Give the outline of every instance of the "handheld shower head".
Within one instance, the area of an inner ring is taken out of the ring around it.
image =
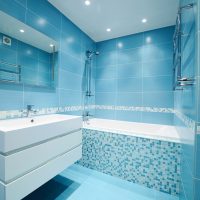
[[[87,50],[86,53],[87,58],[92,58],[93,55],[99,55],[99,52],[97,51],[93,51]]]

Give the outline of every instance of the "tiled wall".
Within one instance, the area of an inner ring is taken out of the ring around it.
[[[96,105],[115,106],[116,109],[96,109],[96,116],[100,118],[104,118],[142,122],[168,124],[173,124],[173,113],[153,112],[146,112],[135,111],[126,111],[118,109],[117,108],[119,106],[135,107],[168,108],[173,108],[173,104],[174,98],[173,94],[172,79],[173,73],[172,60],[173,46],[172,41],[174,30],[174,26],[132,35],[110,40],[97,43],[97,49],[101,54],[97,57],[96,70]]]
[[[195,140],[195,163],[194,178],[195,176],[194,183],[194,194],[195,200],[200,200],[200,1],[198,0],[196,1],[198,10],[197,15],[197,20],[196,25],[197,23],[196,34],[196,45],[197,43],[196,50],[196,75],[197,83],[198,83],[196,88],[197,92],[196,97],[197,115],[197,132]]]
[[[176,112],[184,116],[186,120],[180,120],[180,117],[175,116],[174,120],[178,131],[181,137],[182,143],[181,168],[181,182],[182,180],[180,199],[183,200],[200,200],[200,195],[198,194],[199,188],[197,189],[199,181],[199,177],[197,171],[199,171],[197,155],[198,142],[198,136],[196,133],[195,127],[197,116],[197,105],[199,101],[198,96],[199,90],[198,86],[199,82],[198,74],[199,68],[197,63],[199,59],[199,55],[197,55],[197,46],[198,40],[197,27],[197,23],[196,19],[200,17],[197,16],[197,5],[195,5],[193,9],[182,10],[182,31],[184,35],[182,37],[182,48],[181,46],[182,54],[182,60],[181,64],[182,76],[196,79],[196,84],[192,86],[183,87],[182,90],[176,90],[175,93],[174,104],[174,108]],[[198,3],[194,0],[183,0],[179,2],[181,7],[190,3]],[[187,120],[192,121],[191,126],[188,126]]]
[[[10,37],[12,41],[10,46],[3,44],[3,36],[5,36],[5,34],[0,33],[0,60],[10,64],[16,64],[16,63],[21,66],[21,82],[28,84],[32,84],[44,86],[51,86],[51,74],[52,58],[52,54],[44,51],[32,46]],[[0,79],[4,79],[11,80],[18,82],[20,81],[20,75],[16,74],[13,74],[4,72],[2,75],[0,72]],[[8,65],[0,64],[0,69],[6,69],[8,68],[9,70],[17,72],[18,70],[11,67],[8,67]]]
[[[24,85],[14,85],[0,84],[0,110],[13,110],[25,108],[27,104],[34,104],[36,108],[42,108],[64,106],[82,106],[82,87],[84,79],[84,71],[85,51],[88,49],[95,49],[95,43],[69,20],[65,17],[49,3],[45,0],[0,0],[0,9],[10,15],[50,37],[57,41],[60,45],[58,59],[58,73],[59,77],[56,83],[56,87],[52,89],[47,89],[36,87],[32,87]]]
[[[87,129],[83,129],[83,157],[78,163],[84,166],[92,169],[136,183],[164,192],[174,195],[179,195],[180,171],[180,144],[171,142],[135,137],[126,135]]]

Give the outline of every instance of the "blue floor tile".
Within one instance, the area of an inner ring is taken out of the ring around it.
[[[146,187],[129,182],[89,169],[86,168],[79,165],[72,165],[72,166],[63,171],[63,172],[35,191],[23,199],[26,200],[31,200],[35,199],[40,200],[178,200],[178,198],[158,191],[147,188]]]

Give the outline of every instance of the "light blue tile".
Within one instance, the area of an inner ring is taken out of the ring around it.
[[[116,111],[116,120],[128,121],[133,122],[140,122],[142,121],[142,117],[140,116],[142,116],[141,112],[127,111]]]
[[[63,15],[62,16],[62,23],[61,32],[66,36],[67,36],[69,44],[71,41],[71,43],[74,42],[81,43],[81,40],[83,36],[83,34],[79,28],[71,21]]]
[[[139,106],[138,107],[142,105],[142,93],[130,93],[120,92],[122,93],[117,93],[117,105],[120,106],[137,106],[135,107]]]
[[[115,111],[111,110],[96,110],[95,113],[95,118],[112,119],[115,119]]]
[[[172,58],[173,47],[172,43],[168,43],[166,44],[158,44],[160,45],[155,44],[147,45],[143,47],[142,52],[142,60],[144,60],[146,62],[157,60],[170,59]]]
[[[175,32],[175,27],[173,26],[169,26],[169,27],[158,29],[150,31],[144,32],[144,45],[153,44],[160,44],[170,42],[172,42],[173,38],[174,30]]]
[[[142,112],[142,122],[145,123],[161,124],[169,125],[173,125],[173,114],[171,113],[158,113],[154,112],[156,113],[150,112]]]
[[[97,67],[103,67],[111,65],[116,65],[116,60],[117,56],[116,51],[112,51],[110,52],[106,52],[108,53],[101,52],[101,53],[97,58]]]
[[[15,0],[16,2],[20,4],[26,8],[27,4],[27,0]]]
[[[39,62],[40,61],[44,61],[42,62],[50,63],[53,55],[53,52],[52,54],[42,50],[39,50],[38,55]]]
[[[118,83],[118,92],[141,92],[142,90],[142,82],[141,78],[125,78],[127,79],[123,78],[125,79],[117,79]]]
[[[116,78],[117,68],[116,66],[103,66],[105,67],[100,67],[96,69],[96,78],[99,79],[112,79]]]
[[[56,90],[47,89],[43,88],[45,89],[35,87],[25,86],[24,91],[24,106],[29,105],[34,105],[36,109],[37,108],[40,108],[55,107],[58,105],[58,94]]]
[[[82,77],[73,73],[63,70],[60,70],[59,84],[59,88],[65,89],[69,89],[78,91],[82,91],[81,90]]]
[[[159,77],[144,77],[143,80],[143,90],[144,92],[153,91],[172,91],[173,87],[172,86],[172,77],[170,76],[161,76]]]
[[[184,187],[184,192],[185,194],[187,199],[190,200],[188,199],[193,199],[193,179],[190,171],[183,157],[182,156],[181,171],[181,177],[182,183]]]
[[[15,51],[11,49],[5,48],[1,46],[0,49],[0,59],[9,63],[11,63],[16,64],[17,62],[17,55],[16,51]]]
[[[126,49],[130,49],[142,46],[143,44],[143,33],[140,33],[136,34],[130,35],[123,37],[121,37],[117,39],[117,47],[119,50]]]
[[[149,62],[145,62],[145,59],[144,62],[142,63],[143,71],[143,76],[172,76],[173,74],[173,68],[172,59],[168,59],[166,60],[157,60]]]
[[[0,97],[1,95],[0,102],[0,110],[13,110],[22,109],[23,107],[23,88],[22,86],[14,85],[5,84],[1,84],[0,87]]]
[[[110,93],[96,92],[95,95],[95,104],[98,105],[115,105],[116,99],[116,93]]]
[[[142,63],[140,62],[136,62],[131,64],[126,64],[118,65],[117,68],[117,77],[119,78],[123,78],[138,77],[142,78]]]
[[[61,27],[61,13],[56,9],[47,1],[41,0],[37,0],[37,5],[35,1],[36,0],[28,0],[27,3],[27,8],[35,13],[42,18],[46,19],[47,22],[55,26],[58,29],[62,28]]]
[[[117,58],[118,65],[119,64],[128,64],[136,62],[141,62],[143,54],[143,48],[141,47],[142,48],[137,48],[129,50],[125,50],[119,51]]]
[[[51,73],[52,71],[52,64],[51,63],[43,62],[39,61],[41,62],[38,62],[38,68],[39,74],[40,72]]]
[[[0,6],[1,10],[17,19],[23,22],[25,22],[25,10],[24,6],[23,6],[17,2],[13,0],[0,0]]]
[[[115,79],[96,79],[95,84],[96,92],[116,92],[116,90],[117,80]]]
[[[83,63],[78,59],[72,56],[67,54],[68,53],[60,52],[59,57],[60,55],[60,68],[76,74],[83,75],[84,71],[83,71],[85,66],[84,63]]]
[[[111,39],[113,40],[108,40],[100,42],[97,43],[97,50],[101,53],[103,53],[111,51],[115,51],[117,47],[116,48],[116,44],[117,40],[115,39]]]
[[[61,43],[60,47],[61,51],[62,51],[71,56],[80,60],[82,55],[81,47],[81,43],[77,40],[76,40],[77,38],[69,33],[62,33],[61,36],[60,44]]]
[[[172,92],[164,92],[160,91],[162,92],[144,92],[143,95],[143,106],[146,107],[158,107],[169,108],[173,108],[174,104],[173,97],[174,97],[174,93]]]
[[[59,90],[60,96],[60,106],[80,106],[81,104],[82,93],[80,92],[69,90],[65,90],[61,89]]]
[[[200,189],[199,191],[200,185],[200,179],[195,179],[194,182],[195,180],[194,184],[195,184],[194,191],[195,195],[194,193],[194,199],[196,200],[200,200]]]
[[[59,41],[60,37],[60,31],[48,22],[46,19],[39,16],[29,10],[26,13],[26,21],[27,25],[28,25],[43,33],[57,41]]]

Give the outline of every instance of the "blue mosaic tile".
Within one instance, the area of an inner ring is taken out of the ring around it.
[[[146,186],[150,188],[174,195],[179,195],[180,171],[180,144],[171,142],[142,138],[107,132],[91,130],[87,129],[83,129],[83,155],[82,159],[77,163],[85,167],[99,171],[128,181]]]

